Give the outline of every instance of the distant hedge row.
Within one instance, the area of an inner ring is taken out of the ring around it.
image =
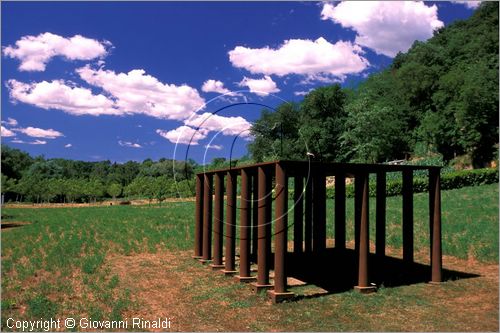
[[[455,171],[441,175],[441,189],[444,190],[456,189],[469,186],[476,186],[495,183],[499,183],[499,173],[498,169],[491,169],[479,169],[471,170]],[[402,191],[402,182],[401,178],[396,180],[387,180],[386,189],[386,196],[394,196],[401,195]],[[413,177],[413,193],[419,193],[428,191],[428,177]],[[370,178],[369,187],[369,192],[370,196],[376,196],[376,182]],[[350,198],[354,197],[354,183],[346,185],[346,196]],[[326,193],[328,198],[334,198],[335,194],[335,187],[328,187]],[[293,189],[289,189],[290,198],[293,198]]]

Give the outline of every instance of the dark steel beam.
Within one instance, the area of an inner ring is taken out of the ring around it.
[[[223,240],[223,221],[224,199],[224,173],[215,173],[215,185],[214,208],[214,236],[213,257],[213,261],[212,268],[222,268],[223,266],[222,258]]]
[[[258,169],[258,250],[258,269],[257,282],[253,287],[254,291],[259,292],[272,286],[269,283],[269,262],[270,258],[269,253],[270,252],[269,243],[271,236],[269,232],[270,218],[268,206],[272,204],[272,198],[268,184],[270,183],[272,175],[269,169],[261,165]]]
[[[236,226],[236,197],[237,175],[235,171],[228,171],[226,178],[226,216],[225,249],[225,267],[223,272],[228,275],[236,273],[235,268],[235,248]]]
[[[204,184],[203,186],[204,175],[196,175],[196,193],[195,216],[195,240],[194,257],[200,259],[198,258],[202,258],[203,240],[203,215],[204,217],[203,208],[203,190]]]
[[[307,175],[310,169],[323,173],[326,176],[331,176],[340,172],[357,174],[355,173],[376,173],[380,171],[391,172],[400,172],[406,170],[421,170],[440,169],[440,167],[434,166],[401,165],[379,164],[346,163],[313,162],[303,161],[289,161],[283,160],[279,162],[283,165],[285,169],[289,170],[289,176],[303,175]],[[207,171],[206,173],[226,172],[230,170],[235,171],[239,171],[242,169],[250,169],[262,166],[263,167],[273,167],[278,161],[253,164],[249,166],[242,166],[216,170]]]
[[[286,266],[287,240],[288,225],[287,221],[288,185],[288,181],[285,170],[279,163],[276,166],[275,207],[275,231],[274,235],[275,239],[274,282],[274,293],[285,293],[287,287]]]
[[[250,241],[251,232],[250,228],[251,214],[251,176],[247,170],[243,169],[241,171],[241,182],[240,205],[240,242],[239,249],[240,247],[239,279],[241,280],[250,277]]]
[[[355,251],[355,255],[359,255],[360,230],[361,218],[362,201],[363,189],[363,185],[365,174],[355,174],[354,187],[355,192],[354,205],[354,219]]]
[[[257,169],[255,169],[252,175],[252,204],[252,233],[251,237],[252,249],[251,247],[252,261],[257,263],[258,235],[258,208],[259,204],[258,199],[258,180]]]
[[[431,238],[432,249],[431,254],[431,269],[432,273],[431,280],[434,283],[442,282],[442,254],[441,231],[441,195],[440,174],[439,170],[431,170],[429,173],[429,196],[430,212],[432,221]]]
[[[203,203],[203,252],[202,256],[204,261],[208,261],[211,260],[211,252],[212,230],[212,174],[204,174],[204,187],[203,192],[204,196]]]

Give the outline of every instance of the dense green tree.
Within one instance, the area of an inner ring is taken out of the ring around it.
[[[2,202],[7,199],[6,198],[5,195],[10,192],[15,192],[16,188],[16,181],[13,179],[8,177],[2,173],[1,176],[1,184],[0,186],[2,198]]]
[[[254,137],[254,141],[248,146],[254,160],[258,162],[281,159],[305,159],[305,144],[299,133],[300,120],[299,105],[291,103],[283,103],[273,112],[266,109],[262,111],[261,116],[254,124],[251,129],[251,132]]]
[[[156,194],[156,190],[154,182],[154,178],[149,176],[137,176],[125,189],[125,194],[129,196],[135,196],[146,197],[150,202],[154,199]]]
[[[300,129],[299,130],[300,134],[307,145],[307,150],[313,154],[316,160],[335,162],[342,161],[344,154],[339,139],[345,128],[346,113],[344,109],[344,105],[346,98],[345,92],[341,88],[339,84],[330,86],[317,88],[307,95],[301,105]]]
[[[160,176],[155,178],[151,185],[152,185],[155,197],[161,205],[164,200],[168,197],[172,197],[175,196],[175,191],[173,187],[173,180],[164,176]]]
[[[26,176],[36,176],[44,179],[57,178],[61,178],[63,175],[63,168],[57,161],[53,160],[38,160],[32,164],[26,171]]]
[[[114,163],[111,167],[110,172],[107,177],[107,182],[115,182],[119,183],[123,186],[130,184],[133,180],[140,172],[141,165],[137,162],[133,161],[129,161],[122,164]]]
[[[87,198],[88,202],[96,202],[98,198],[102,198],[104,196],[105,192],[105,187],[103,183],[98,179],[91,179],[91,180],[84,182],[83,193]]]
[[[347,110],[348,116],[345,123],[346,129],[340,138],[342,146],[346,147],[345,152],[345,159],[354,162],[365,162],[372,163],[383,162],[393,158],[395,151],[400,151],[405,144],[404,137],[405,133],[401,131],[404,125],[402,119],[397,116],[397,112],[390,107],[382,107],[375,105],[370,105],[367,99],[362,99],[350,104]]]
[[[28,154],[18,149],[12,148],[6,145],[1,145],[1,160],[2,174],[6,175],[6,177],[16,179],[21,179],[23,172],[29,168],[33,162],[33,158]]]
[[[85,186],[85,180],[79,179],[69,179],[65,181],[65,189],[66,193],[67,201],[72,202],[80,201],[84,196]]]

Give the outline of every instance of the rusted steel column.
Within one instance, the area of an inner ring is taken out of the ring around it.
[[[325,250],[326,246],[326,180],[324,174],[317,174],[313,179],[313,247],[314,252],[321,251]]]
[[[403,260],[407,262],[413,262],[414,257],[413,254],[413,170],[403,170],[403,182],[402,186],[403,202],[403,218],[402,216],[403,224],[402,228],[403,230]]]
[[[304,178],[301,176],[295,176],[294,181],[294,208],[293,206],[294,214],[294,253],[303,253],[303,214],[304,192],[303,194]]]
[[[357,175],[356,181],[360,183],[360,193],[361,191],[360,200],[361,201],[360,208],[360,234],[359,251],[358,286],[355,288],[361,292],[369,292],[374,290],[374,287],[369,285],[368,276],[368,267],[369,245],[369,178],[367,173],[363,175]]]
[[[346,195],[345,174],[337,174],[335,177],[335,247],[339,249],[345,249],[346,237]]]
[[[252,213],[252,222],[251,220],[252,228],[251,235],[252,241],[251,239],[252,246],[251,251],[252,261],[256,263],[257,261],[258,237],[258,208],[259,204],[258,199],[258,178],[257,169],[255,168],[252,172]]]
[[[231,274],[235,273],[235,250],[236,216],[236,194],[237,176],[235,171],[227,171],[226,190],[226,216],[225,249],[225,264],[224,273]]]
[[[194,258],[202,258],[203,238],[203,185],[204,175],[196,175],[196,194],[195,217],[195,239]]]
[[[268,168],[260,167],[258,169],[258,227],[258,273],[257,282],[254,289],[258,292],[270,286],[269,283],[269,257],[268,240],[272,236],[268,233],[269,229],[268,226],[270,222],[269,210],[267,206],[271,203],[272,198],[267,186],[270,181],[271,176]]]
[[[273,203],[272,184],[275,168],[273,167],[268,167],[266,170],[266,193],[270,194],[266,197],[266,201],[265,205],[266,209],[266,215],[268,219],[268,223],[266,223],[266,234],[269,237],[266,237],[266,246],[267,250],[268,266],[271,259],[272,254],[272,250],[273,220],[273,213],[272,209]]]
[[[224,175],[221,173],[215,173],[215,185],[214,208],[214,235],[213,258],[213,268],[222,268],[222,258],[223,236],[223,220],[224,198],[224,188],[223,183]]]
[[[355,192],[354,205],[354,222],[355,248],[355,252],[357,256],[359,253],[360,231],[362,200],[364,176],[363,174],[355,174],[354,187]]]
[[[274,293],[286,293],[286,264],[287,242],[287,233],[288,229],[287,216],[288,190],[288,181],[286,173],[283,167],[280,163],[276,163],[276,182],[275,191],[276,195],[275,200],[275,247],[274,274],[275,272],[274,281]]]
[[[435,196],[435,192],[433,189],[432,184],[436,181],[432,178],[436,176],[433,174],[432,169],[428,169],[428,181],[429,203],[429,239],[430,261],[432,267],[433,255],[432,257],[433,251],[433,235],[434,215]]]
[[[250,228],[251,212],[251,176],[247,170],[243,169],[242,168],[241,173],[240,214],[240,269],[239,278],[246,278],[250,277],[250,240],[251,232]]]
[[[203,192],[204,196],[203,203],[203,259],[205,261],[211,260],[211,252],[212,230],[212,178],[213,178],[212,174],[204,174],[204,187]]]
[[[385,256],[385,248],[386,226],[386,171],[381,171],[377,173],[376,190],[376,254],[381,257]]]
[[[441,231],[441,199],[440,176],[440,169],[431,169],[429,172],[429,203],[430,219],[432,220],[431,237],[431,266],[432,274],[431,281],[434,283],[438,283],[442,281],[442,254]]]
[[[313,211],[312,206],[313,208],[313,178],[311,174],[306,179],[305,204],[305,208],[304,233],[304,244],[305,252],[308,253],[312,252],[312,229]]]

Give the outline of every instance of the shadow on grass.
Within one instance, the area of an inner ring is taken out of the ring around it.
[[[326,294],[339,293],[351,290],[357,285],[358,271],[358,261],[355,251],[351,249],[340,250],[336,249],[327,249],[322,253],[300,254],[288,253],[287,260],[287,266],[288,276],[302,281],[306,284],[322,288],[322,292],[303,295],[298,295],[297,299],[322,296]],[[374,253],[369,255],[369,282],[374,283],[379,287],[394,287],[429,282],[431,278],[431,267],[420,263],[408,263],[399,258],[387,257],[378,258]],[[470,273],[443,269],[443,280],[446,281],[478,277],[481,275]]]
[[[31,223],[27,222],[4,222],[6,223],[1,223],[1,230],[14,228],[18,227],[25,226]]]

